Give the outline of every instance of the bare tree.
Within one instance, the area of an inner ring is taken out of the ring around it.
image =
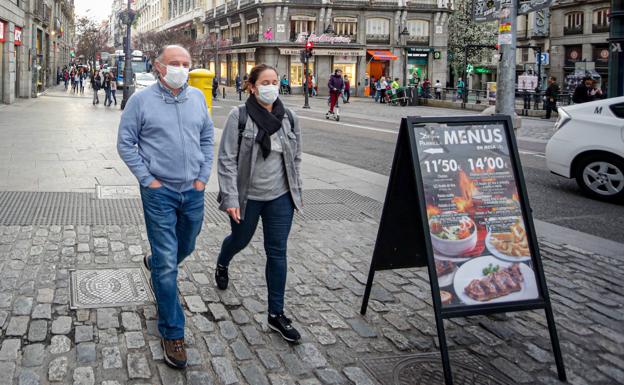
[[[142,51],[153,60],[161,48],[165,46],[175,44],[180,45],[186,48],[191,52],[192,48],[195,44],[195,41],[189,35],[185,34],[181,31],[176,31],[166,30],[164,31],[140,33],[136,35],[133,46]]]
[[[98,52],[110,52],[111,49],[108,45],[109,30],[105,28],[101,28],[94,20],[86,17],[81,17],[76,20],[77,42],[77,56],[83,55],[86,60],[91,61],[95,63]]]

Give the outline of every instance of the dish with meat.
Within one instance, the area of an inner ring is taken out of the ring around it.
[[[435,260],[436,272],[438,279],[438,286],[443,287],[451,285],[453,281],[454,274],[456,270],[456,265],[454,262],[443,260]]]
[[[465,304],[470,305],[518,301],[538,298],[537,284],[534,272],[526,263],[516,263],[502,261],[492,256],[483,256],[464,263],[455,273],[453,287],[458,299]]]

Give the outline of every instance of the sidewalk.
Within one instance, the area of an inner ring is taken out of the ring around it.
[[[103,185],[135,185],[113,152],[118,112],[50,96],[28,106],[11,107],[8,122],[0,121],[0,173],[0,182],[8,176],[35,174],[37,182],[27,192],[6,198],[14,185],[0,183],[0,210],[18,203],[23,194],[47,195],[55,185],[60,193],[37,210],[25,209],[0,219],[0,273],[0,384],[184,384],[403,385],[442,384],[429,285],[424,268],[378,272],[367,316],[358,314],[378,225],[378,217],[387,181],[387,177],[313,156],[304,155],[305,217],[297,217],[289,244],[289,272],[286,297],[287,311],[303,334],[303,344],[292,347],[266,329],[266,291],[261,231],[231,265],[231,288],[223,293],[216,290],[212,278],[215,258],[228,227],[225,217],[214,209],[215,173],[207,196],[206,221],[195,252],[180,266],[179,287],[187,317],[188,370],[175,372],[164,365],[156,328],[156,311],[140,271],[141,258],[150,251],[142,220],[110,221],[141,210],[131,190],[97,200],[93,187],[102,178]],[[583,385],[624,383],[624,335],[623,254],[609,256],[617,247],[604,254],[594,238],[590,250],[583,250],[583,233],[565,239],[565,230],[544,224],[540,237],[544,264],[570,384]],[[454,319],[445,323],[457,384],[558,384],[542,311]],[[64,120],[49,115],[49,111],[75,111]],[[17,113],[22,108],[31,117],[25,128],[19,125],[25,118]],[[95,308],[69,309],[71,303],[94,304]],[[76,176],[60,175],[79,161]],[[45,172],[57,172],[56,183],[46,182]],[[83,178],[91,180],[90,188],[81,184]],[[97,209],[102,217],[86,215]],[[31,223],[18,223],[27,216]]]

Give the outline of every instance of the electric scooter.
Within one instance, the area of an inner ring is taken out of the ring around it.
[[[340,114],[339,101],[341,95],[339,95],[336,101],[336,102],[333,113],[328,111],[326,114],[326,119],[330,120],[328,119],[331,117],[336,121],[340,121],[340,117],[339,112]],[[329,98],[328,99],[328,105],[330,105],[331,101],[331,97]]]

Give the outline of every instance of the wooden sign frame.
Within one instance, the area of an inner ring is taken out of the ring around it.
[[[452,385],[453,383],[444,326],[444,319],[497,313],[544,309],[549,331],[559,379],[566,382],[566,374],[543,269],[535,230],[511,119],[508,115],[492,115],[494,116],[430,117],[410,117],[402,119],[387,192],[361,309],[362,316],[366,313],[375,272],[382,270],[427,266],[429,275],[435,318],[446,385]],[[423,179],[418,152],[418,145],[414,126],[423,124],[472,125],[501,125],[505,132],[505,138],[509,153],[510,165],[513,172],[517,189],[518,200],[524,222],[539,297],[535,299],[501,303],[442,307],[440,292],[428,220]]]

